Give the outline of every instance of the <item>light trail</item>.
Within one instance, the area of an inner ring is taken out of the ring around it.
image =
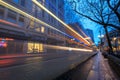
[[[2,0],[0,0],[0,5],[7,7],[7,8],[12,10],[27,17],[34,20],[38,22],[46,27],[52,28],[52,29],[57,31],[65,35],[67,35],[67,34],[59,30],[48,24],[38,19],[27,13],[9,4]]]
[[[67,47],[61,46],[49,45],[45,45],[43,46],[47,48],[58,49],[63,50],[76,51],[81,51],[88,52],[92,52],[92,50],[88,49],[77,48]]]
[[[56,16],[46,8],[36,0],[32,0],[35,4],[44,10],[52,16],[61,23],[66,27],[76,34],[81,38],[89,45],[91,44],[78,33],[73,29],[69,26]]]
[[[23,11],[9,4],[2,0],[0,0],[0,5],[4,6],[18,13],[23,15],[36,21],[44,25],[57,31],[63,34],[67,35],[67,34],[59,30],[44,22],[38,19]],[[61,22],[75,33],[81,37],[81,38],[85,40],[84,38],[75,31],[62,21],[58,18],[57,17],[58,21],[60,21]],[[89,43],[88,40],[87,42]]]

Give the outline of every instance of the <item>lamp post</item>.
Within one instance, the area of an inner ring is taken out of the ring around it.
[[[104,36],[105,35],[98,35],[98,37],[100,40],[100,52],[102,48],[102,40]]]

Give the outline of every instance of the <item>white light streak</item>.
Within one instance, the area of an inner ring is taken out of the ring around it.
[[[57,29],[46,23],[38,19],[27,13],[11,5],[7,3],[2,0],[0,0],[0,5],[7,7],[7,8],[12,10],[20,14],[24,15],[24,16],[34,20],[40,23],[41,24],[45,25],[45,26],[53,29],[63,34],[67,34]]]
[[[91,49],[87,49],[77,48],[67,47],[61,46],[49,45],[44,45],[44,47],[54,49],[64,50],[73,51],[81,51],[88,52],[92,52],[92,50]]]
[[[81,38],[89,45],[91,44],[86,40],[78,33],[73,29],[61,20],[51,12],[41,4],[36,0],[32,0],[35,4],[44,10],[52,16],[61,23],[67,28],[69,29],[76,34]]]

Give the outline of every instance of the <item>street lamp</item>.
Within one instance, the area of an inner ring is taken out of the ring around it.
[[[104,36],[105,35],[98,35],[98,38],[102,39]]]

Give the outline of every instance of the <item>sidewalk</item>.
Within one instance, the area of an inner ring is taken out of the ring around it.
[[[100,51],[97,55],[97,56],[94,63],[93,64],[92,68],[89,73],[87,80],[118,80],[115,75],[115,74],[110,67],[108,63],[108,60],[102,56],[101,52]]]

